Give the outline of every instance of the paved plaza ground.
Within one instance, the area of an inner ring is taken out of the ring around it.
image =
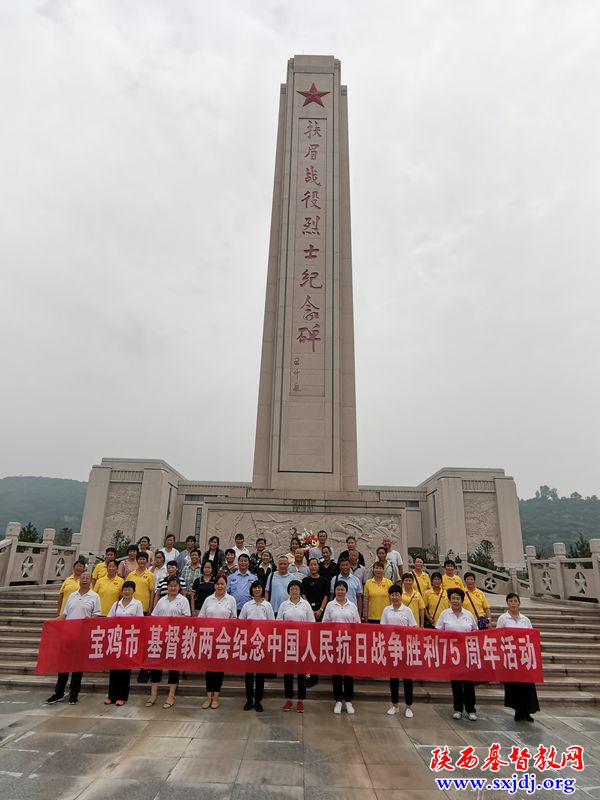
[[[280,695],[266,694],[264,714],[242,711],[243,698],[224,696],[220,710],[200,710],[200,699],[181,696],[172,709],[144,708],[144,696],[136,693],[124,708],[104,707],[101,694],[85,694],[85,686],[78,705],[45,706],[48,690],[0,690],[0,800],[12,800],[226,800],[410,800],[477,797],[477,793],[463,790],[440,791],[428,767],[433,747],[447,745],[453,755],[469,744],[484,758],[492,741],[499,743],[505,756],[515,744],[535,750],[540,743],[562,750],[575,743],[585,747],[586,770],[580,774],[569,769],[553,774],[577,778],[576,798],[600,798],[600,713],[593,705],[547,705],[534,724],[514,723],[511,712],[498,706],[480,705],[478,722],[454,721],[448,705],[415,704],[413,720],[385,715],[388,703],[356,700],[356,716],[332,714],[333,703],[308,699],[305,714],[282,713]],[[488,799],[531,796],[492,790],[478,795]],[[480,777],[489,773],[460,771],[439,773],[438,777]],[[537,791],[535,796],[553,800],[567,795],[556,791]],[[502,769],[500,775],[512,774],[512,769]]]

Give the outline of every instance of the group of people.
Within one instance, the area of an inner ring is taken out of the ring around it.
[[[289,620],[293,621],[378,624],[465,632],[490,627],[493,621],[486,595],[476,587],[474,573],[456,574],[456,563],[448,558],[444,563],[444,572],[426,573],[422,556],[415,556],[411,570],[403,571],[403,559],[385,536],[372,564],[368,567],[353,535],[346,538],[346,548],[335,561],[325,530],[320,530],[316,546],[305,549],[297,537],[291,538],[290,551],[274,560],[264,537],[258,537],[254,554],[247,550],[243,533],[236,533],[234,547],[221,550],[218,536],[211,536],[204,554],[196,546],[196,537],[188,536],[182,553],[175,548],[175,538],[168,534],[163,547],[152,552],[148,536],[129,547],[127,557],[117,565],[115,548],[107,547],[104,559],[90,573],[83,562],[75,562],[73,574],[63,582],[59,593],[58,614],[60,619],[79,619],[94,616],[194,616],[225,619]],[[509,683],[505,687],[505,705],[515,710],[515,721],[530,720],[539,707],[534,684]],[[474,682],[451,681],[454,719],[477,720]],[[354,714],[354,680],[351,675],[333,676],[334,714]],[[296,682],[296,711],[303,714],[308,675],[285,674],[283,711],[292,710]],[[106,704],[122,705],[128,700],[131,670],[111,670]],[[262,712],[265,674],[245,674],[246,709]],[[518,594],[507,594],[507,612],[498,617],[496,627],[532,627],[528,618],[520,613]],[[204,708],[218,709],[224,673],[207,672]],[[390,716],[400,712],[400,678],[390,678]],[[403,678],[404,716],[413,718],[413,681]],[[150,670],[150,694],[145,704],[150,707],[157,702],[162,670]],[[179,680],[178,670],[168,671],[168,694],[162,708],[172,708]],[[64,699],[69,673],[60,673],[49,705]],[[78,703],[82,673],[71,674],[69,703]],[[314,685],[317,676],[308,679]]]

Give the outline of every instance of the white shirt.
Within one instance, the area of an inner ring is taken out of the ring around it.
[[[334,622],[359,623],[361,622],[358,610],[355,604],[347,600],[343,606],[335,599],[327,604],[323,615],[322,622]]]
[[[508,611],[498,617],[496,628],[521,628],[532,629],[533,627],[531,622],[527,616],[519,614],[519,618],[515,620]]]
[[[315,622],[314,613],[308,601],[301,597],[297,604],[293,603],[290,599],[286,600],[280,605],[278,613],[278,619],[293,621],[300,621]]]
[[[415,618],[411,610],[407,606],[401,605],[397,610],[391,605],[384,608],[381,619],[380,624],[403,626],[417,626]]]
[[[134,598],[125,606],[123,603],[122,597],[118,602],[115,602],[109,611],[107,617],[124,616],[143,616],[143,609],[142,604],[138,599]]]
[[[155,587],[157,587],[161,580],[168,576],[167,569],[165,565],[153,571],[151,570],[155,580]]]
[[[472,613],[463,608],[458,616],[454,612],[450,607],[441,612],[436,625],[436,629],[452,631],[472,631],[478,629],[477,623]]]
[[[169,551],[164,547],[160,548],[160,552],[164,553],[165,559],[164,567],[165,565],[165,568],[169,561],[173,560],[177,561],[180,553],[176,548],[173,548]]]
[[[210,595],[204,602],[199,613],[199,617],[206,617],[228,619],[233,618],[237,618],[237,608],[235,598],[231,595],[226,593],[223,598],[218,599],[215,594]]]
[[[167,594],[158,601],[152,613],[153,616],[191,616],[190,606],[188,600],[181,594],[179,594],[171,600]]]
[[[403,560],[400,554],[397,550],[392,549],[388,552],[386,556],[386,560],[390,563],[395,565],[400,573],[402,572],[401,568],[403,564]]]
[[[78,590],[70,594],[63,612],[67,620],[76,619],[83,619],[101,615],[100,598],[96,592],[89,590],[83,595]]]
[[[237,566],[239,556],[242,554],[247,554],[250,558],[250,555],[249,550],[245,547],[241,549],[234,545],[233,549],[235,552],[235,557],[234,562]]]
[[[268,601],[264,600],[258,603],[253,599],[244,604],[240,613],[240,619],[267,620],[274,620],[274,614],[272,606]]]

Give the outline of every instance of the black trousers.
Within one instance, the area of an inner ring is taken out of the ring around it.
[[[284,674],[284,697],[287,699],[293,699],[294,679],[294,674]],[[297,695],[298,700],[302,700],[306,699],[306,676],[303,674],[298,674],[297,677],[298,690]]]
[[[413,702],[413,680],[404,678],[403,680],[404,700],[406,705],[411,706]],[[396,678],[390,678],[389,683],[390,687],[391,701],[393,705],[397,705],[399,702],[399,689],[400,679]]]
[[[451,681],[451,685],[453,697],[453,705],[454,711],[462,712],[464,710],[468,713],[475,713],[475,706],[476,700],[474,683],[470,681]]]
[[[221,690],[224,676],[224,672],[205,672],[206,690],[207,694],[210,693],[219,693]]]
[[[131,674],[131,670],[110,670],[109,675],[108,698],[113,703],[118,700],[127,701],[129,696]]]
[[[245,673],[245,692],[247,701],[252,702],[261,702],[264,694],[264,686],[265,676],[261,673],[253,674],[255,673]]]
[[[71,674],[70,691],[70,695],[77,697],[80,691],[81,687],[83,672],[75,672]],[[66,673],[58,673],[57,680],[55,687],[55,693],[63,697],[69,677],[69,672]]]
[[[150,683],[161,683],[162,679],[163,671],[161,670],[150,670]],[[168,684],[179,684],[179,670],[168,670]]]
[[[354,678],[351,676],[332,676],[332,682],[334,698],[335,702],[352,702],[354,694]]]

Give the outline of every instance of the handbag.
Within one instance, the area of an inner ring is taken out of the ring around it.
[[[147,684],[150,680],[150,670],[144,668],[140,668],[137,678],[137,683],[142,684]]]
[[[469,599],[476,617],[478,628],[480,630],[487,630],[489,627],[489,621],[487,617],[478,615],[472,599],[468,591],[467,590],[466,595]]]

